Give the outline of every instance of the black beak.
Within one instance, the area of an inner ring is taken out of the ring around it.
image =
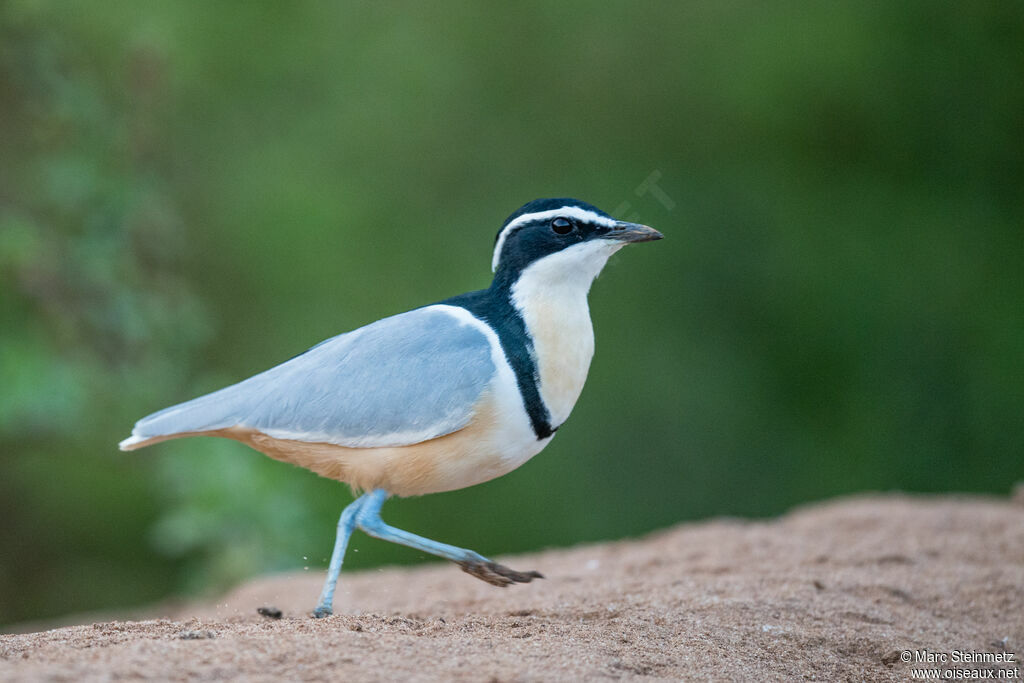
[[[618,221],[614,227],[605,235],[605,238],[628,243],[643,242],[663,239],[663,234],[656,230],[645,225],[620,221]]]

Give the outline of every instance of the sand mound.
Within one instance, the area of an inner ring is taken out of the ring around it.
[[[722,520],[683,525],[640,539],[498,559],[517,569],[539,569],[548,579],[505,589],[490,587],[446,564],[345,574],[336,601],[337,616],[323,620],[308,619],[323,576],[304,573],[269,577],[244,585],[214,605],[195,605],[160,620],[102,623],[0,637],[0,678],[7,680],[157,679],[334,680],[573,680],[606,678],[733,679],[909,680],[913,667],[1020,670],[1024,641],[1024,504],[982,498],[881,496],[850,499],[801,509],[768,523]],[[956,651],[1003,659],[1014,653],[1011,663],[955,663]],[[900,655],[905,650],[930,653],[947,663],[904,663]],[[277,621],[256,614],[259,606],[277,606],[285,615]]]

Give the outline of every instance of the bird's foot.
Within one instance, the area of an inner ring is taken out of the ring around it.
[[[319,619],[324,618],[331,616],[333,612],[332,608],[321,605],[315,608],[312,614],[313,618]]]
[[[457,563],[463,571],[490,584],[501,587],[505,587],[514,583],[528,583],[537,578],[544,578],[542,574],[536,571],[519,572],[494,562],[488,561],[465,561]]]

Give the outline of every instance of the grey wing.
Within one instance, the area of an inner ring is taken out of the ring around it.
[[[159,437],[216,430],[237,426],[250,427],[274,437],[358,447],[400,446],[416,443],[457,431],[470,423],[474,407],[496,373],[490,339],[465,309],[435,305],[392,317],[330,339],[291,360],[237,384],[140,419],[122,449]]]

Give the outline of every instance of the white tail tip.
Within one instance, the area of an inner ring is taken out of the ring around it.
[[[147,437],[143,437],[137,435],[133,435],[119,443],[119,450],[126,451],[133,450],[135,446],[147,440]]]

